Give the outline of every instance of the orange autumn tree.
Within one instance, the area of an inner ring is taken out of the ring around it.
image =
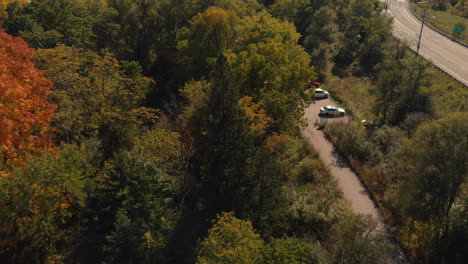
[[[45,77],[43,72],[36,69],[31,59],[34,54],[34,50],[28,47],[25,41],[18,37],[13,37],[0,29],[0,157],[5,161],[21,161],[27,156],[37,154],[44,151],[53,151],[54,149],[50,136],[53,129],[50,125],[51,120],[56,109],[55,105],[48,102],[47,98],[52,87],[52,82]]]

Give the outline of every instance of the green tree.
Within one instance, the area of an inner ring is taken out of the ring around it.
[[[276,153],[270,149],[264,146],[260,146],[252,156],[248,160],[243,178],[238,187],[232,186],[238,188],[235,192],[235,208],[241,216],[251,220],[264,237],[272,237],[287,233],[290,228],[287,216],[287,209],[288,205],[282,188],[287,179],[287,172],[279,160],[280,153]],[[267,140],[267,144],[273,142]]]
[[[188,171],[193,153],[193,141],[184,142],[180,134],[176,132],[172,132],[167,128],[160,126],[144,132],[139,136],[135,137],[132,141],[133,147],[129,153],[130,157],[135,159],[146,167],[150,167],[157,171],[161,171],[168,175],[176,178],[178,184],[183,184],[185,192],[187,192],[193,187],[189,185],[188,177],[189,177]]]
[[[384,51],[386,46],[391,36],[391,20],[387,20],[380,17],[373,17],[368,20],[366,27],[366,34],[365,39],[362,44],[358,52],[360,66],[361,70],[365,73],[374,73],[374,68],[376,65],[384,60]]]
[[[213,69],[215,65],[217,56],[233,46],[237,34],[233,28],[238,24],[238,18],[236,14],[218,7],[211,7],[202,14],[200,14],[193,19],[189,28],[182,28],[179,32],[178,37],[179,41],[177,45],[178,55],[179,60],[184,67],[188,78],[193,78],[198,79],[202,77],[206,77]]]
[[[274,16],[278,18],[283,20],[287,20],[292,23],[296,26],[298,32],[302,35],[306,36],[308,27],[312,26],[321,19],[317,17],[317,11],[322,8],[327,7],[333,10],[337,10],[340,2],[344,1],[318,0],[301,0],[297,1],[293,0],[276,0],[270,5],[268,5],[268,11]],[[331,16],[329,22],[331,23],[336,23]]]
[[[241,95],[252,97],[252,102],[260,105],[273,120],[272,129],[287,129],[299,124],[306,99],[304,88],[309,81],[316,79],[316,74],[310,65],[310,58],[298,42],[300,36],[296,31],[293,24],[281,21],[264,12],[250,16],[244,16],[239,20],[235,14],[219,8],[210,8],[206,12],[195,18],[190,27],[182,30],[179,35],[178,49],[180,62],[187,62],[189,75],[198,79],[207,76],[208,72],[214,69],[215,59],[219,54],[224,54],[237,77],[241,88]]]
[[[395,124],[403,121],[408,113],[415,112],[429,112],[427,105],[426,95],[420,92],[421,88],[430,84],[427,68],[428,64],[420,59],[408,56],[405,51],[405,47],[400,43],[392,45],[391,51],[385,54],[385,60],[374,68],[378,72],[377,89],[377,101],[375,106],[378,113],[381,124]]]
[[[114,57],[109,54],[102,56],[90,51],[66,46],[59,46],[53,49],[44,49],[38,50],[35,60],[39,68],[46,70],[46,76],[50,78],[54,84],[54,92],[51,97],[51,101],[57,104],[59,109],[53,120],[53,125],[59,129],[58,140],[62,142],[81,142],[84,138],[95,137],[101,139],[104,148],[110,150],[122,145],[127,140],[126,135],[138,126],[146,123],[151,125],[156,117],[157,111],[153,109],[141,107],[146,95],[154,83],[150,78],[140,76],[141,69],[132,67],[133,71],[129,77],[126,73],[130,68],[131,64],[125,63],[120,64]]]
[[[183,88],[179,91],[184,99],[185,99],[186,103],[179,117],[183,122],[187,123],[199,111],[206,105],[208,97],[210,93],[212,88],[212,84],[205,80],[200,81],[191,81],[185,84]]]
[[[32,159],[22,167],[6,170],[7,175],[0,178],[0,237],[0,255],[5,263],[43,263],[52,259],[61,260],[70,253],[71,249],[76,242],[76,234],[79,229],[80,207],[86,202],[86,193],[85,188],[86,184],[95,172],[91,158],[86,149],[73,145],[65,145],[60,153],[60,157],[50,154],[45,154],[39,157]]]
[[[375,106],[381,124],[393,123],[396,121],[397,111],[400,103],[404,94],[404,70],[401,64],[390,61],[380,70],[378,79],[377,88],[377,101]]]
[[[369,216],[348,216],[339,223],[333,239],[334,246],[333,255],[333,263],[355,263],[368,264],[381,262],[382,260],[395,261],[394,258],[398,257],[398,253],[394,251],[384,235],[379,232],[376,222]]]
[[[266,123],[270,121],[257,104],[253,104],[249,99],[236,101],[238,91],[238,87],[232,83],[234,79],[226,65],[224,70],[218,68],[218,72],[214,78],[212,84],[204,81],[187,84],[183,90],[183,94],[188,97],[189,101],[182,116],[194,132],[196,152],[194,157],[196,158],[195,166],[200,168],[200,176],[207,194],[209,207],[216,212],[218,210],[235,210],[243,217],[248,217],[266,233],[272,234],[275,226],[284,231],[284,207],[286,206],[282,197],[281,185],[286,179],[285,173],[281,168],[274,155],[271,151],[261,146],[261,139],[264,135]]]
[[[92,29],[95,19],[87,9],[83,2],[67,0],[40,0],[33,1],[23,7],[16,4],[8,6],[8,19],[4,22],[9,33],[22,36],[33,48],[54,48],[57,44],[72,45],[79,47],[93,47],[93,42],[94,34]]]
[[[323,7],[315,12],[314,17],[313,23],[311,23],[307,29],[307,34],[305,37],[304,46],[306,47],[307,51],[311,52],[319,48],[322,43],[331,44],[336,41],[336,36],[338,29],[336,24],[333,23],[336,21],[336,14],[333,10],[328,7]]]
[[[144,68],[145,72],[149,72],[157,61],[162,64],[170,65],[174,63],[173,51],[176,45],[176,36],[178,29],[186,25],[198,12],[202,12],[206,6],[204,1],[194,0],[166,0],[162,1],[156,0],[107,0],[108,5],[116,11],[115,22],[118,26],[117,39],[120,43],[117,53],[120,59],[129,60],[137,60]],[[164,69],[157,67],[158,72],[165,76],[172,76],[171,71],[178,72],[178,68],[168,67]]]
[[[316,68],[318,72],[327,71],[333,50],[333,45],[336,41],[338,37],[338,27],[335,23],[336,19],[337,19],[336,14],[333,10],[326,6],[321,8],[314,13],[314,18],[308,27],[305,34],[304,45],[305,49],[311,54],[312,60],[312,65]]]
[[[226,263],[251,264],[256,263],[256,261],[261,255],[260,251],[263,245],[260,235],[256,233],[249,221],[237,219],[232,212],[227,214],[226,212],[217,216],[213,226],[209,231],[208,237],[201,243],[201,246],[198,252],[197,263],[202,264]]]
[[[200,171],[200,177],[204,185],[206,195],[215,212],[223,208],[231,211],[238,197],[234,194],[241,188],[245,188],[246,181],[245,172],[247,159],[253,155],[255,149],[254,134],[250,127],[249,119],[239,104],[239,86],[234,82],[235,78],[230,70],[225,57],[220,56],[212,76],[212,87],[208,95],[206,103],[190,120],[190,124],[195,140],[195,165]]]
[[[24,4],[28,2],[27,0],[0,0],[0,25],[2,25],[5,19],[6,20],[8,18],[8,14],[6,9],[7,9],[8,4],[9,4],[13,2],[17,2],[21,4]]]
[[[234,12],[237,16],[242,17],[249,15],[253,15],[254,14],[263,8],[264,7],[255,0],[214,0],[212,5],[218,7],[222,8],[229,11]]]
[[[408,73],[408,83],[407,81],[408,89],[408,100],[410,107],[410,111],[425,110],[421,108],[419,100],[420,90],[422,86],[428,86],[428,80],[430,76],[427,70],[429,66],[428,62],[420,58],[410,58],[407,65],[408,70],[407,75]]]
[[[399,171],[402,181],[398,194],[400,198],[397,203],[405,215],[434,226],[432,241],[432,250],[433,257],[449,258],[447,247],[443,245],[452,240],[447,236],[451,231],[451,224],[456,224],[451,221],[452,210],[459,211],[466,210],[466,206],[463,202],[462,187],[467,181],[468,161],[468,155],[466,151],[468,147],[468,113],[454,113],[444,118],[421,125],[407,144],[403,145],[401,150],[400,159]],[[453,205],[457,203],[461,207],[455,209]]]
[[[83,214],[84,222],[79,244],[71,258],[80,262],[90,262],[102,261],[108,263],[134,262],[142,263],[163,262],[167,261],[166,247],[180,215],[180,203],[182,191],[182,185],[177,177],[166,174],[163,170],[148,165],[146,160],[139,160],[139,157],[129,157],[128,153],[121,151],[116,153],[113,159],[106,162],[104,168],[100,171],[98,176],[88,188],[88,200]]]
[[[123,57],[125,51],[129,52],[124,46],[124,42],[120,37],[119,32],[123,29],[118,23],[118,12],[108,4],[108,0],[80,0],[81,4],[87,11],[92,18],[92,30],[93,34],[92,39],[93,45],[92,50],[98,50],[107,49],[113,52],[120,59],[129,59]]]
[[[382,41],[390,36],[390,23],[385,18],[376,16],[381,12],[381,7],[377,1],[373,0],[357,0],[353,1],[345,1],[343,12],[338,12],[338,19],[337,21],[342,32],[334,60],[339,66],[348,66],[357,58],[362,57],[361,62],[364,63],[365,68],[371,69],[379,61],[374,61],[374,57],[369,63],[365,58],[371,58],[371,53],[380,55],[379,47]],[[377,47],[371,46],[376,44]]]
[[[232,52],[226,54],[241,86],[241,94],[253,97],[253,101],[261,106],[273,120],[272,127],[273,131],[286,130],[299,124],[302,116],[304,106],[307,102],[304,89],[309,81],[316,79],[316,74],[310,65],[310,57],[298,43],[299,35],[292,24],[287,22],[282,22],[274,18],[265,11],[255,16],[243,18],[239,30],[239,37],[235,47]]]
[[[116,22],[119,26],[118,37],[123,43],[118,51],[121,56],[126,59],[139,61],[143,65],[151,65],[156,59],[155,39],[160,31],[160,28],[156,26],[158,22],[162,22],[159,14],[160,6],[156,0],[143,0],[139,1],[125,0],[117,0],[115,1],[107,1],[110,7],[116,10],[117,14],[116,18]]]
[[[311,1],[307,0],[302,0],[298,1],[292,0],[276,0],[273,4],[268,6],[268,12],[273,15],[273,16],[282,20],[287,20],[291,22],[295,22],[298,17],[303,10],[309,7]]]
[[[292,238],[285,239],[273,239],[261,249],[262,255],[262,259],[255,263],[262,264],[274,264],[278,263],[291,264],[299,264],[303,263],[316,264],[328,263],[327,258],[324,253],[325,253],[318,243],[316,244],[312,244]]]
[[[182,170],[184,166],[181,158],[183,150],[183,147],[181,143],[179,133],[171,131],[165,128],[158,127],[144,132],[143,132],[141,136],[136,137],[133,141],[133,147],[129,155],[143,164],[156,170],[163,170],[164,173],[177,175]]]

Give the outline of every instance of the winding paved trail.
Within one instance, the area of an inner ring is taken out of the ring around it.
[[[329,99],[317,100],[306,109],[304,117],[308,119],[308,126],[302,130],[302,134],[306,137],[318,153],[320,158],[328,167],[332,176],[336,178],[339,187],[343,193],[344,199],[350,202],[351,207],[356,213],[366,215],[371,215],[378,225],[377,232],[381,232],[389,236],[383,218],[374,202],[370,198],[369,194],[362,184],[357,175],[353,172],[349,166],[335,150],[334,146],[328,140],[322,131],[317,129],[314,123],[321,120],[318,115],[320,107],[327,105],[337,105]],[[468,85],[468,49],[440,34],[426,26],[423,31],[420,50],[421,55],[465,85]],[[408,0],[389,0],[389,13],[394,17],[393,34],[398,38],[405,40],[411,49],[416,50],[417,39],[418,39],[421,22],[413,16],[408,7]],[[321,121],[334,122],[350,122],[348,117],[342,118],[326,118]],[[397,260],[383,261],[390,263],[407,263],[400,251],[400,256]]]
[[[337,180],[338,186],[343,193],[344,199],[350,202],[351,207],[356,214],[370,215],[378,224],[376,231],[385,235],[392,241],[391,236],[387,231],[383,218],[374,202],[370,198],[369,194],[362,184],[357,175],[353,172],[349,166],[336,151],[332,143],[326,138],[324,133],[315,126],[315,122],[320,121],[318,114],[320,111],[320,107],[327,105],[337,105],[329,99],[318,100],[313,104],[306,108],[304,117],[308,119],[308,126],[302,130],[302,135],[305,136],[317,152],[320,158],[328,167],[332,176]],[[382,263],[406,263],[404,255],[400,252],[391,258],[393,259],[382,260]],[[336,122],[350,122],[349,118],[345,116],[341,118],[325,118],[321,121]]]
[[[383,219],[374,202],[369,198],[369,194],[361,183],[358,177],[351,169],[347,163],[339,156],[331,142],[327,139],[322,131],[317,129],[314,124],[319,119],[318,114],[320,110],[320,107],[327,105],[336,105],[335,103],[328,99],[317,100],[317,101],[309,106],[305,111],[305,116],[308,120],[308,125],[302,132],[317,151],[321,160],[329,167],[331,175],[336,178],[339,187],[342,191],[345,199],[349,201],[353,210],[359,214],[370,215],[383,227]],[[323,118],[329,122],[349,122],[349,118],[345,116],[342,118]]]

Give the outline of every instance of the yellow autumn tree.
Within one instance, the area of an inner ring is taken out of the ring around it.
[[[246,114],[249,118],[251,123],[250,128],[255,131],[257,135],[264,135],[268,127],[272,120],[267,114],[267,113],[259,104],[252,102],[253,98],[249,96],[245,96],[239,100],[239,104],[244,110]]]
[[[201,247],[198,253],[197,262],[199,264],[230,263],[233,264],[254,264],[261,254],[260,251],[263,246],[263,241],[253,228],[251,222],[242,220],[235,217],[233,212],[224,212],[217,216],[213,226],[209,231],[208,237],[201,243]]]

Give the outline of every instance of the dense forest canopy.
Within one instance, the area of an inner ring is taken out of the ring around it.
[[[404,253],[411,263],[462,263],[466,256],[467,144],[466,86],[432,83],[428,63],[416,57],[391,36],[391,19],[382,15],[383,2],[375,0],[46,0],[22,1],[0,0],[0,263],[377,263],[398,258],[400,254],[395,245],[377,231],[376,223],[369,217],[355,214],[337,187],[326,166],[299,132],[305,125],[304,109],[315,100],[307,88],[312,81],[331,83],[353,77],[371,80],[373,98],[371,124],[326,125],[325,131],[341,153],[374,172],[379,186],[370,188],[386,213]]]

